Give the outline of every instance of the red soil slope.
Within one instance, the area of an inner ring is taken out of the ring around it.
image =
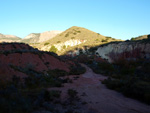
[[[26,44],[20,43],[3,43],[5,44],[0,44],[0,77],[1,79],[10,80],[14,74],[15,75],[18,76],[22,78],[23,77],[30,76],[19,70],[17,69],[25,69],[23,70],[29,69],[33,70],[37,72],[43,73],[49,70],[60,69],[58,70],[63,70],[69,72],[69,65],[66,63],[58,59],[59,58],[51,53],[43,52],[33,48]]]

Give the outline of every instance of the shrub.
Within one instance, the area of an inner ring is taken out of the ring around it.
[[[77,97],[77,91],[73,89],[68,89],[68,92],[67,92],[70,97],[73,98]]]
[[[63,49],[66,49],[66,45],[65,46],[64,44]]]
[[[2,90],[0,90],[1,93],[0,98],[0,112],[3,113],[26,113],[31,112],[32,108],[30,99],[22,95],[22,93],[17,90],[17,88],[12,85],[11,85],[6,88]]]
[[[81,31],[76,31],[77,33],[81,33]]]
[[[81,49],[79,49],[79,53],[82,54],[83,54],[83,50]]]
[[[149,60],[145,60],[141,59],[139,60],[134,61],[130,61],[120,62],[122,61],[113,64],[114,66],[114,70],[116,70],[111,73],[111,77],[115,77],[115,79],[113,79],[109,78],[103,81],[104,85],[105,83],[107,87],[114,90],[122,92],[125,96],[137,99],[148,104],[150,104],[150,71],[150,65]],[[139,67],[140,65],[140,69]]]
[[[75,64],[77,65],[71,67],[69,74],[72,75],[78,75],[82,74],[86,72],[86,69],[79,64]]]
[[[40,74],[36,73],[32,73],[32,76],[30,73],[30,76],[26,78],[25,77],[25,82],[26,88],[31,89],[39,87],[39,88],[42,87],[61,87],[63,82],[65,82],[60,78],[58,77],[64,76],[69,74],[65,71],[56,69],[54,70],[49,70],[47,73],[47,75],[43,75],[41,72],[41,74],[39,73]]]
[[[57,69],[53,69],[55,70],[49,70],[47,73],[53,77],[57,78],[60,77],[68,75],[68,72],[67,72],[63,70]]]
[[[61,43],[61,41],[57,41],[57,43]]]
[[[61,93],[61,91],[55,90],[49,90],[51,91],[46,91],[45,94],[45,100],[49,101],[50,99],[51,101],[60,97]]]
[[[67,37],[69,36],[69,33],[68,33],[64,36]]]
[[[49,51],[52,52],[56,53],[58,50],[55,46],[52,46]]]
[[[137,39],[133,37],[132,36],[131,41],[135,41]]]
[[[75,39],[75,37],[71,37],[71,39]]]
[[[90,66],[93,70],[95,73],[100,74],[109,75],[114,72],[114,68],[113,65],[105,61],[100,61],[98,62],[93,62]]]
[[[98,39],[94,40],[97,42],[100,40]]]
[[[107,39],[102,39],[102,42],[108,42]]]
[[[111,39],[113,37],[106,37],[106,39]]]
[[[44,44],[44,46],[49,45],[48,41],[47,43]]]

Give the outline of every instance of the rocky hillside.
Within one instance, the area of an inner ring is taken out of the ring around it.
[[[18,42],[22,39],[18,37],[13,35],[5,35],[0,33],[0,42]]]
[[[143,58],[149,59],[150,57],[150,41],[148,38],[147,40],[135,41],[118,42],[117,42],[104,45],[101,46],[97,49],[96,54],[100,56],[101,58],[106,59],[110,62],[114,62],[112,61],[122,58],[126,58],[130,60],[130,59]]]
[[[116,39],[109,37],[104,36],[100,34],[89,30],[81,27],[74,26],[70,28],[53,38],[38,45],[36,45],[34,46],[41,50],[48,51],[54,50],[56,53],[60,55],[63,54],[68,51],[73,50],[76,48],[83,48],[85,46],[91,47],[96,46],[101,44],[106,43],[113,41],[117,41]]]
[[[30,43],[40,43],[48,40],[54,37],[62,32],[63,31],[45,31],[47,32],[39,33],[32,33],[28,35],[24,38],[23,38],[21,42]]]
[[[55,55],[51,53],[43,52],[33,48],[26,44],[20,43],[3,43],[5,44],[0,44],[0,79],[7,80],[5,79],[10,80],[14,75],[23,78],[37,73],[41,73],[46,74],[48,71],[57,69],[69,72],[69,65],[66,63],[62,61]]]

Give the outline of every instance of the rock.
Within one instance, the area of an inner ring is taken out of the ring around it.
[[[145,58],[149,59],[150,57],[150,43],[136,42],[122,42],[118,43],[113,43],[102,46],[101,46],[97,49],[96,54],[98,54],[101,58],[106,59],[110,62],[112,62],[116,59],[120,57],[132,59],[133,58]]]

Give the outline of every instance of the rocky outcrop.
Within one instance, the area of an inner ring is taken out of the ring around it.
[[[55,49],[56,47],[58,51],[60,51],[64,49],[78,45],[86,42],[86,40],[72,39],[69,40],[64,42],[62,42],[58,43],[51,46],[55,46]],[[43,47],[39,49],[45,51],[49,51],[51,47],[50,45],[45,45],[47,46],[43,46]]]
[[[114,62],[113,61],[118,59],[122,57],[123,58],[133,59],[140,58],[145,58],[149,59],[150,57],[150,43],[145,41],[145,42],[140,41],[137,41],[133,42],[127,42],[113,43],[101,46],[97,49],[96,54],[100,56],[101,58],[106,59],[110,62]]]

